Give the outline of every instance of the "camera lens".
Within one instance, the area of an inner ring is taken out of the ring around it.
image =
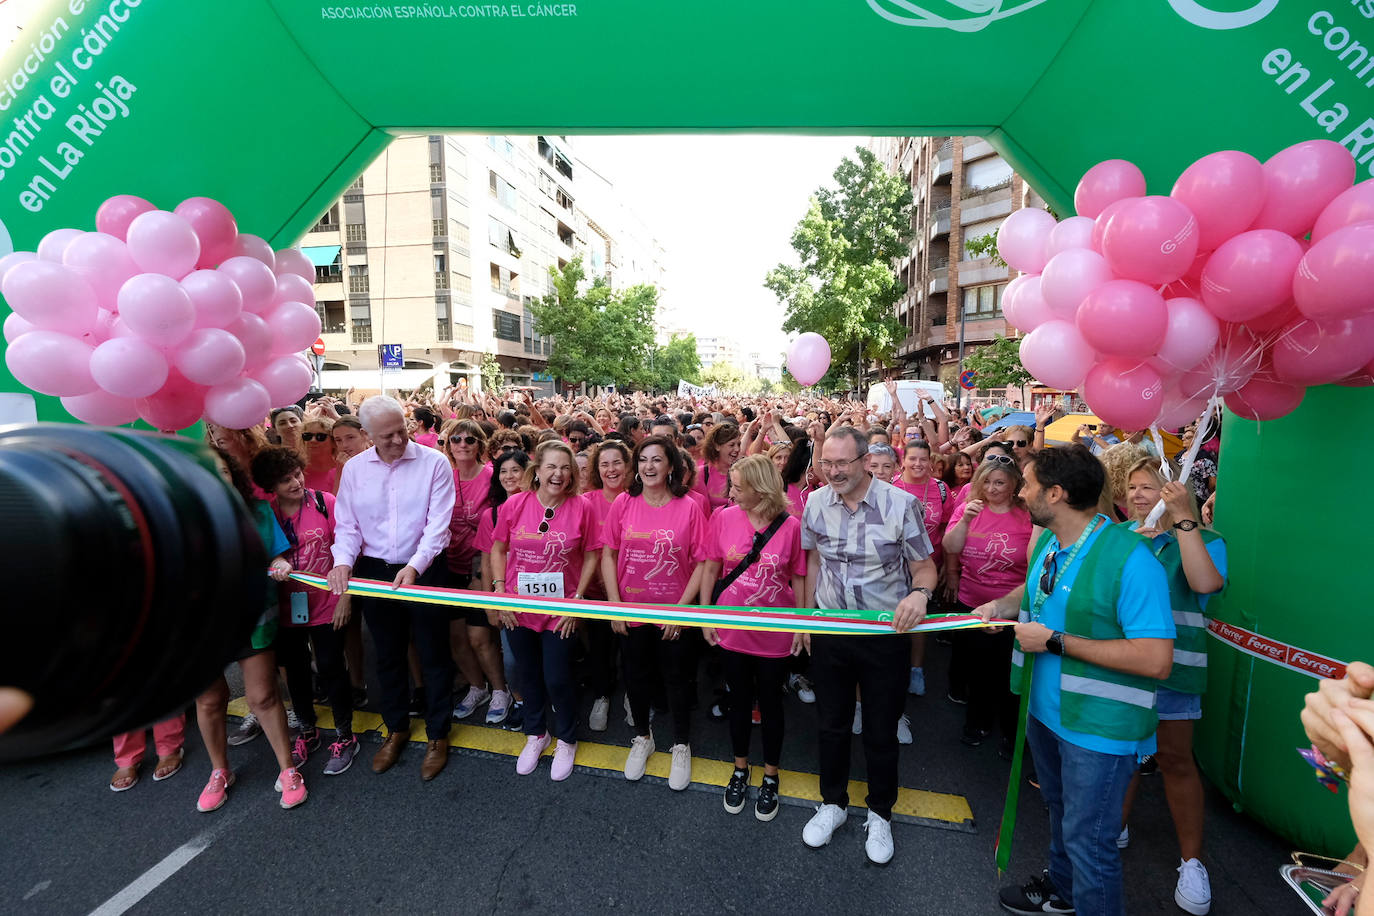
[[[0,759],[30,757],[104,739],[158,720],[182,707],[208,686],[247,641],[264,602],[266,556],[251,519],[240,498],[220,479],[210,450],[189,440],[149,433],[55,424],[0,429],[0,531],[5,639],[0,644],[0,685],[22,688],[36,699],[32,712],[0,739]]]

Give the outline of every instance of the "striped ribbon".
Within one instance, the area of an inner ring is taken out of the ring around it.
[[[552,614],[613,621],[760,631],[839,635],[891,635],[892,611],[818,609],[800,613],[783,608],[757,608],[730,606],[700,606],[618,603],[580,599],[535,598],[496,593],[413,585],[396,588],[389,582],[351,577],[346,593],[362,597],[414,601],[466,609],[492,609],[525,613]],[[933,614],[907,632],[920,633],[1016,624],[1014,620],[988,622],[972,614]],[[289,578],[318,589],[329,589],[326,577],[293,571]]]

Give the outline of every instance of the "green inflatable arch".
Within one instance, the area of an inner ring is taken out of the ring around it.
[[[1352,149],[1364,178],[1374,174],[1374,0],[755,0],[402,3],[331,0],[236,0],[217,4],[166,0],[53,0],[0,63],[0,218],[15,248],[30,249],[53,227],[91,225],[97,203],[118,192],[140,195],[166,207],[195,194],[223,200],[245,228],[283,248],[301,236],[397,132],[460,130],[492,133],[722,131],[895,134],[977,134],[986,137],[1062,215],[1070,214],[1077,176],[1101,158],[1126,157],[1143,167],[1154,193],[1166,193],[1182,167],[1206,152],[1233,147],[1263,158],[1302,138],[1329,137]],[[1337,659],[1374,658],[1368,613],[1354,602],[1348,565],[1369,541],[1345,510],[1352,498],[1313,473],[1315,447],[1334,445],[1359,468],[1374,442],[1374,399],[1361,389],[1312,390],[1298,413],[1264,426],[1229,418],[1218,516],[1231,544],[1232,587],[1213,609],[1222,620]],[[1345,851],[1351,838],[1343,798],[1320,789],[1292,748],[1303,742],[1296,714],[1315,681],[1216,644],[1199,752],[1209,776],[1250,813],[1304,847]],[[40,419],[68,420],[56,399],[39,396]],[[0,364],[0,393],[23,391]]]

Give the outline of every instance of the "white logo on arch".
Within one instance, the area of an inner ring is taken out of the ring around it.
[[[1229,12],[1217,11],[1204,6],[1196,0],[1168,0],[1169,4],[1176,13],[1189,22],[1200,27],[1212,30],[1230,30],[1247,27],[1260,21],[1270,14],[1278,5],[1279,0],[1261,0],[1248,9]]]
[[[13,242],[10,234],[2,219],[0,222],[0,257],[10,254],[14,251]]]
[[[1046,0],[936,0],[940,6],[957,8],[962,14],[949,10],[939,13],[911,0],[866,0],[871,9],[888,21],[905,26],[939,28],[968,33],[980,31],[989,25],[1040,5]]]

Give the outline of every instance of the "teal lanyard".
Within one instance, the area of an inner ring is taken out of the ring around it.
[[[1056,573],[1056,578],[1062,576],[1072,565],[1080,550],[1095,531],[1099,528],[1101,523],[1110,523],[1110,519],[1100,513],[1095,516],[1091,523],[1085,526],[1084,530],[1072,547],[1062,568],[1058,569]],[[1029,615],[1032,620],[1038,620],[1044,604],[1048,599],[1049,593],[1042,590],[1038,580]],[[1058,548],[1052,543],[1048,557],[1058,552]]]

